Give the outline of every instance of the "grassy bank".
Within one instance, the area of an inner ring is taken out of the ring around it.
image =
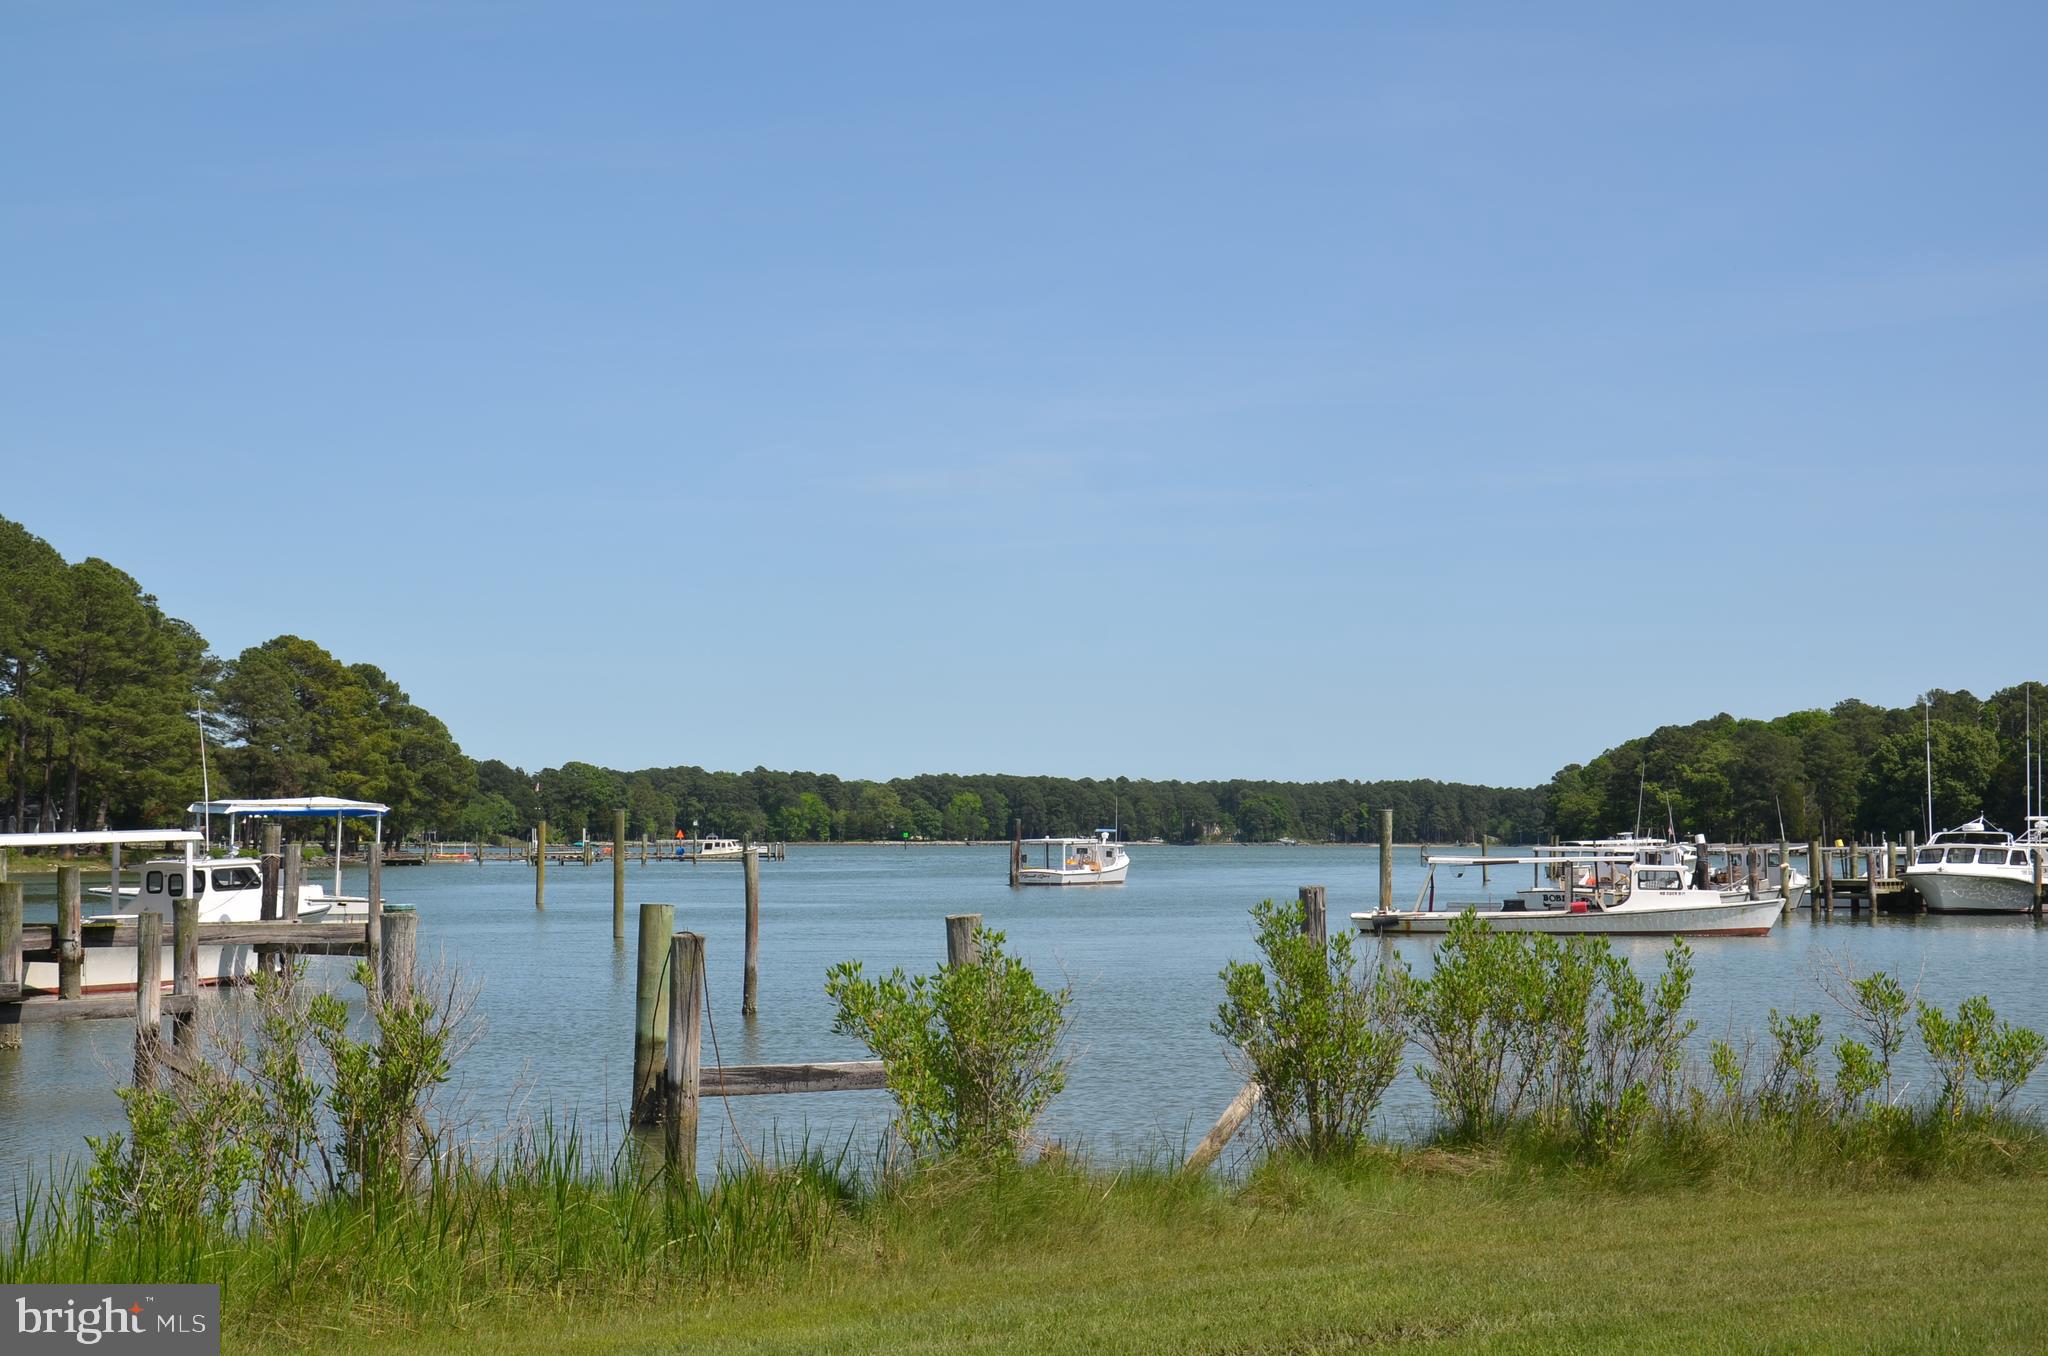
[[[36,1247],[17,1235],[0,1264],[4,1279],[217,1279],[227,1295],[226,1350],[253,1352],[485,1352],[1106,1350],[1331,1351],[1384,1345],[1436,1350],[2036,1350],[2048,1341],[2048,1303],[2027,1274],[2048,1243],[2048,1140],[2015,1122],[1929,1148],[1911,1140],[1884,1154],[1764,1132],[1665,1143],[1595,1169],[1560,1161],[1531,1139],[1481,1148],[1381,1151],[1338,1164],[1269,1159],[1241,1184],[1146,1171],[1097,1172],[1057,1160],[995,1172],[943,1165],[872,1191],[816,1159],[731,1177],[700,1197],[644,1182],[631,1164],[593,1173],[561,1142],[449,1179],[402,1203],[326,1202],[277,1232],[90,1230],[63,1205]]]

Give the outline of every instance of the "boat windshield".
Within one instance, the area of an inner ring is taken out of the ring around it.
[[[1636,881],[1638,888],[1650,890],[1667,890],[1674,891],[1681,888],[1681,877],[1679,871],[1643,871],[1636,874]]]
[[[1947,849],[1947,861],[1953,864],[1968,863],[1973,860],[1974,854],[1971,849],[1958,847]]]
[[[260,878],[254,869],[247,867],[216,868],[212,873],[212,885],[215,890],[239,890],[260,887]],[[202,873],[196,873],[195,879]]]

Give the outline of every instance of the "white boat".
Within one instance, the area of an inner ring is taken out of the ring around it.
[[[1022,865],[1017,873],[1019,885],[1051,886],[1123,884],[1126,880],[1130,858],[1122,845],[1114,839],[1113,830],[1099,829],[1092,838],[1052,837],[1024,840],[1025,858],[1028,863],[1032,846],[1042,849],[1040,865]]]
[[[692,852],[698,860],[741,859],[747,847],[742,841],[719,837],[707,837],[693,840]]]
[[[300,797],[292,798],[241,798],[198,802],[188,806],[188,812],[200,816],[208,825],[216,815],[228,819],[230,842],[234,842],[237,819],[334,819],[332,893],[307,880],[302,883],[300,917],[311,917],[318,913],[328,914],[332,920],[368,919],[368,897],[346,896],[342,891],[343,823],[348,820],[371,820],[374,840],[382,843],[382,820],[390,808],[384,804],[329,797]],[[209,918],[205,921],[244,921]],[[260,912],[247,920],[258,921]]]
[[[1635,861],[1633,854],[1549,855],[1523,857],[1430,857],[1430,874],[1414,909],[1352,913],[1353,926],[1365,933],[1443,933],[1458,916],[1469,911],[1498,931],[1574,934],[1724,936],[1765,934],[1776,924],[1786,905],[1782,895],[1730,898],[1717,889],[1695,885],[1679,864]],[[1435,907],[1435,869],[1440,866],[1497,868],[1518,865],[1561,867],[1559,881],[1504,900],[1498,907],[1481,909],[1474,906]]]
[[[203,835],[178,831],[0,835],[0,847],[99,846],[140,842],[181,844],[185,854],[150,859],[142,865],[140,886],[120,888],[118,900],[132,909],[83,917],[81,991],[88,993],[134,991],[138,958],[134,947],[95,945],[93,925],[132,922],[142,913],[155,913],[164,919],[162,974],[167,988],[174,974],[171,939],[174,902],[191,893],[199,900],[198,920],[203,923],[260,921],[262,916],[261,860],[238,858],[207,859],[196,855]],[[245,979],[254,967],[254,949],[246,945],[202,945],[199,949],[199,982],[211,985]],[[59,986],[59,967],[56,961],[31,960],[24,965],[23,992],[56,994]],[[333,903],[315,884],[302,886],[298,916],[304,921],[325,916]],[[115,890],[87,892],[114,902]]]
[[[1956,829],[1938,833],[1916,852],[1915,859],[1905,872],[1905,880],[1917,890],[1931,913],[2030,913],[2034,903],[2035,859],[2048,851],[2048,816],[2030,817],[2026,833],[2018,837],[1991,826],[1981,816]]]

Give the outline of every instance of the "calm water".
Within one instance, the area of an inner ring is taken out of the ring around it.
[[[1251,953],[1247,907],[1313,882],[1328,886],[1332,928],[1377,900],[1378,857],[1374,849],[1136,847],[1125,887],[1009,890],[1001,845],[982,848],[793,848],[788,861],[764,863],[760,1016],[739,1017],[743,909],[738,865],[628,865],[629,900],[675,903],[679,925],[706,934],[712,1017],[704,1058],[746,1063],[864,1057],[865,1050],[832,1032],[821,980],[831,963],[856,957],[872,968],[930,969],[943,959],[943,916],[978,911],[1044,978],[1072,983],[1074,1068],[1046,1129],[1103,1156],[1177,1147],[1200,1136],[1238,1087],[1209,1025],[1220,996],[1219,967]],[[611,1133],[630,1077],[634,919],[623,947],[610,938],[610,867],[552,866],[547,911],[534,911],[530,867],[442,865],[386,872],[386,896],[419,907],[423,958],[457,965],[478,987],[483,1036],[459,1066],[454,1098],[466,1125],[479,1137],[554,1110]],[[1762,1034],[1766,1009],[1825,1011],[1831,1033],[1847,1025],[1816,978],[1846,963],[1860,972],[1888,966],[1936,1002],[1986,992],[2004,1017],[2048,1029],[2048,997],[2037,977],[2048,956],[2048,933],[2028,919],[1867,917],[1826,922],[1798,913],[1767,937],[1696,941],[1695,1015],[1706,1036]],[[0,1054],[0,1181],[11,1181],[120,1121],[116,1087],[128,1063],[130,1027],[118,1021],[28,1027],[23,1052]],[[704,1152],[708,1163],[738,1134],[753,1146],[769,1135],[870,1148],[890,1116],[884,1092],[740,1099],[704,1104]],[[1390,1095],[1385,1125],[1396,1134],[1424,1123],[1428,1105],[1411,1075]],[[1409,906],[1424,878],[1415,850],[1396,853],[1396,904]],[[1439,876],[1439,902],[1481,896],[1477,871]],[[1665,944],[1652,939],[1616,943],[1641,966],[1654,968]],[[1426,938],[1385,942],[1420,970],[1429,962]],[[47,880],[31,883],[30,919],[49,917]],[[1524,873],[1495,871],[1492,896],[1527,882]],[[313,960],[314,974],[340,980],[342,962]]]

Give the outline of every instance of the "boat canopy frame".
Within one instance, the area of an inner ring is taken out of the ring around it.
[[[383,818],[389,813],[389,806],[380,803],[329,797],[299,797],[295,798],[236,798],[195,802],[188,806],[188,813],[201,816],[208,822],[214,814],[228,817],[230,843],[234,841],[237,818],[275,819],[333,818],[335,822],[334,895],[340,898],[342,891],[342,828],[344,820],[374,820],[373,840],[381,847]]]

